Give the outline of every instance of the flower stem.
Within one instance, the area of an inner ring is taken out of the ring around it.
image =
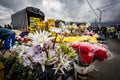
[[[45,46],[44,49],[44,50],[46,54],[46,55],[48,59],[48,52]]]
[[[53,45],[53,49],[54,49],[57,37],[58,34],[56,32],[55,39],[52,41],[54,42]]]

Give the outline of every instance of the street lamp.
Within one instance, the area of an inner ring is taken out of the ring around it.
[[[102,13],[106,11],[104,10],[96,9],[100,12],[99,21],[100,22],[101,22],[102,14]]]

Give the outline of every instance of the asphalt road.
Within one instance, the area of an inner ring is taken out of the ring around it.
[[[89,76],[88,80],[120,80],[120,40],[116,39],[112,39],[114,40],[108,40],[106,44],[111,52],[114,56],[115,57],[109,60],[106,60],[102,62],[96,64],[96,69],[97,67],[98,71],[91,72],[89,75]]]

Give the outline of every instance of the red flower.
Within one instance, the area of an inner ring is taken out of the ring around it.
[[[90,56],[87,54],[81,53],[81,58],[80,58],[82,63],[88,65],[92,63],[93,57],[94,56]]]
[[[87,46],[81,46],[80,47],[79,46],[81,53],[87,53],[91,51],[91,49]]]
[[[24,43],[26,43],[31,40],[27,38],[21,38],[20,41]]]
[[[95,55],[97,59],[98,58],[101,62],[102,61],[106,58],[108,57],[106,51],[101,49],[99,49],[95,51]]]
[[[75,42],[72,44],[72,48],[75,50],[79,50],[79,42]]]

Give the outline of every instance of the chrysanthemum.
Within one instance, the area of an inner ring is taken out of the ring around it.
[[[52,34],[46,31],[39,31],[41,32],[36,31],[35,33],[31,33],[27,36],[32,39],[32,43],[35,45],[41,44],[39,45],[43,46],[44,43],[54,38],[49,36]]]

